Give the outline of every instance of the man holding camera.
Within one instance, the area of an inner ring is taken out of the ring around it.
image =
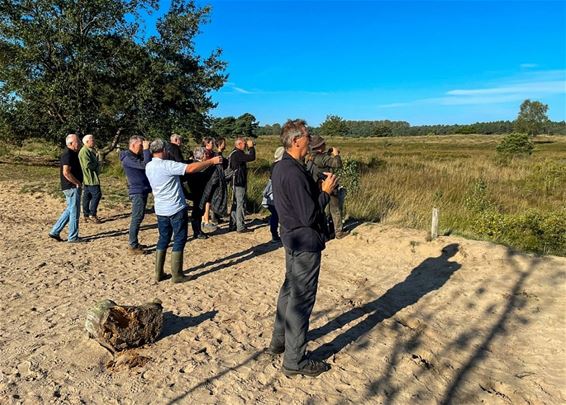
[[[233,178],[232,182],[233,188],[232,208],[231,209],[229,229],[235,230],[239,233],[251,232],[245,226],[245,200],[247,184],[247,162],[254,161],[256,157],[255,144],[251,139],[245,140],[241,136],[235,139],[235,150],[230,154],[229,161],[230,168],[233,172]],[[247,153],[245,150],[247,145]]]
[[[331,173],[324,173],[325,179],[320,185],[315,181],[305,167],[304,159],[309,152],[310,137],[305,121],[295,120],[286,122],[282,129],[281,140],[285,150],[282,158],[274,168],[272,176],[273,197],[280,221],[282,242],[285,249],[285,279],[280,291],[277,302],[277,308],[272,338],[268,351],[272,354],[284,353],[282,372],[287,376],[300,375],[314,377],[328,370],[329,364],[313,359],[306,355],[307,337],[310,316],[315,303],[321,262],[321,253],[325,246],[327,235],[324,207],[328,204],[330,195],[336,186],[336,177]]]
[[[311,141],[311,154],[313,177],[317,182],[320,173],[329,172],[333,172],[342,167],[342,162],[339,149],[336,147],[330,148],[327,152],[324,138],[315,134]],[[334,226],[335,236],[338,240],[344,237],[349,233],[343,230],[343,208],[346,190],[339,186],[333,192],[330,196],[329,210]]]

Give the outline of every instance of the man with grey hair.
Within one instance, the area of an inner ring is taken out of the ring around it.
[[[305,121],[295,120],[286,122],[282,129],[281,140],[285,150],[282,159],[273,169],[272,178],[273,198],[281,226],[281,238],[285,251],[286,268],[285,279],[279,294],[272,338],[268,351],[273,354],[284,353],[282,372],[288,376],[300,374],[313,377],[328,370],[329,366],[325,362],[306,357],[307,336],[309,320],[316,298],[322,251],[328,238],[324,209],[329,201],[331,193],[336,186],[336,177],[331,173],[324,173],[326,177],[319,187],[305,167],[304,160],[309,151],[310,136]]]
[[[169,277],[164,273],[164,264],[168,245],[173,237],[171,265],[172,281],[176,283],[187,280],[182,271],[183,265],[183,252],[187,239],[188,225],[187,206],[181,186],[180,176],[190,173],[201,171],[212,165],[222,163],[222,157],[216,157],[206,161],[189,164],[167,160],[167,152],[165,142],[161,139],[156,139],[151,143],[150,148],[153,158],[146,166],[146,174],[153,192],[159,233],[159,237],[156,248],[155,281],[159,282]]]
[[[151,187],[145,173],[146,164],[151,161],[151,154],[149,150],[149,141],[147,141],[141,136],[131,136],[129,143],[129,149],[120,153],[120,160],[125,172],[128,182],[128,190],[129,198],[132,203],[132,211],[129,229],[129,251],[133,254],[145,254],[144,250],[145,246],[140,244],[138,238],[139,229],[144,218],[148,195],[151,191]]]
[[[249,232],[245,225],[246,194],[247,184],[247,162],[255,161],[256,155],[255,144],[251,139],[245,140],[241,136],[235,139],[235,149],[230,153],[229,162],[229,166],[233,173],[232,183],[233,189],[232,205],[231,210],[229,229],[242,233]],[[247,146],[247,153],[245,150]]]
[[[182,154],[181,147],[183,142],[183,138],[179,134],[173,133],[170,137],[170,143],[166,145],[167,158],[174,161],[179,162],[183,162],[185,161]]]
[[[67,206],[49,233],[49,237],[58,241],[63,241],[59,234],[68,223],[69,229],[67,241],[73,243],[79,242],[79,227],[80,205],[81,192],[83,176],[79,159],[78,153],[80,146],[80,142],[77,134],[69,134],[66,138],[66,146],[65,150],[61,156],[60,165],[60,174],[61,188],[65,196]]]
[[[84,189],[82,205],[83,209],[83,214],[85,222],[102,223],[97,215],[98,206],[102,195],[101,192],[99,176],[100,172],[100,165],[94,149],[95,145],[95,141],[93,135],[89,134],[83,137],[83,146],[79,153],[79,160],[82,168]]]

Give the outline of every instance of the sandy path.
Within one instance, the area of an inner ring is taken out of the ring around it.
[[[101,225],[81,224],[81,236],[89,238],[89,243],[72,245],[52,241],[45,236],[64,206],[62,201],[38,194],[13,194],[21,185],[3,182],[0,194],[0,301],[2,316],[0,334],[0,403],[189,403],[242,404],[246,403],[325,404],[361,403],[390,404],[421,403],[558,404],[566,402],[566,258],[514,254],[502,246],[450,236],[426,243],[424,232],[366,224],[358,227],[350,237],[329,243],[324,255],[317,302],[312,317],[310,350],[330,363],[333,370],[314,379],[301,377],[287,378],[279,372],[280,360],[263,353],[270,337],[276,297],[283,275],[283,252],[267,243],[270,231],[256,220],[256,232],[243,235],[228,233],[187,243],[185,265],[194,280],[180,285],[152,282],[153,255],[133,257],[126,252],[128,219],[123,210],[101,211],[101,216],[110,220]],[[135,352],[152,359],[143,367],[106,369],[111,354],[84,335],[85,310],[106,297],[122,304],[140,304],[159,297],[163,303],[166,323],[162,339]],[[140,242],[154,246],[157,238],[154,216],[148,215]]]

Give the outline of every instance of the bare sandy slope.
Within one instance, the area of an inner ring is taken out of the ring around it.
[[[332,241],[324,252],[317,302],[312,316],[310,350],[331,364],[332,370],[314,379],[283,376],[279,370],[281,359],[268,356],[263,350],[269,342],[276,297],[283,275],[283,251],[268,244],[268,228],[255,220],[255,232],[243,235],[224,233],[205,241],[191,241],[186,248],[185,268],[194,280],[180,285],[152,282],[153,256],[132,257],[127,254],[127,211],[100,211],[107,220],[103,225],[81,224],[81,235],[90,239],[86,244],[72,245],[51,241],[46,234],[63,208],[63,201],[44,196],[14,193],[21,185],[3,182],[0,194],[1,253],[0,284],[1,323],[0,338],[0,404],[9,403],[195,403],[242,404],[246,403],[319,404],[367,403],[407,404],[411,403],[566,404],[566,286],[566,258],[514,254],[502,246],[449,236],[425,243],[425,232],[365,224],[355,229],[355,234],[339,241]],[[112,355],[85,335],[84,324],[86,310],[104,297],[122,304],[140,304],[158,298],[163,300],[165,328],[162,339],[131,354],[151,358],[145,365],[131,368],[124,364],[108,369]],[[147,216],[141,242],[154,246],[157,236],[154,215]]]

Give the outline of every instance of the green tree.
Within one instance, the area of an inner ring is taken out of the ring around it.
[[[117,142],[122,134],[131,133],[166,136],[173,131],[197,134],[207,131],[208,111],[215,106],[208,93],[221,87],[227,78],[224,74],[225,64],[219,59],[221,50],[217,50],[205,58],[195,54],[194,37],[198,34],[200,25],[206,22],[210,9],[197,7],[192,0],[173,0],[168,12],[158,20],[156,36],[143,40],[139,36],[140,11],[155,9],[158,5],[156,0],[108,0],[86,1],[60,0],[15,0],[0,3],[0,120],[5,131],[19,139],[34,136],[60,141],[67,132],[94,133],[100,140]]]
[[[347,123],[341,117],[334,115],[328,115],[325,121],[321,124],[320,129],[320,135],[325,136],[346,136],[349,132],[349,128]]]
[[[256,131],[259,126],[259,124],[256,119],[251,113],[246,113],[237,118],[235,125],[235,135],[250,137],[256,137]]]
[[[540,102],[527,99],[521,104],[519,113],[515,123],[515,129],[517,132],[526,133],[531,136],[534,136],[538,134],[543,133],[549,123],[549,120],[547,115],[548,105],[544,104]]]

